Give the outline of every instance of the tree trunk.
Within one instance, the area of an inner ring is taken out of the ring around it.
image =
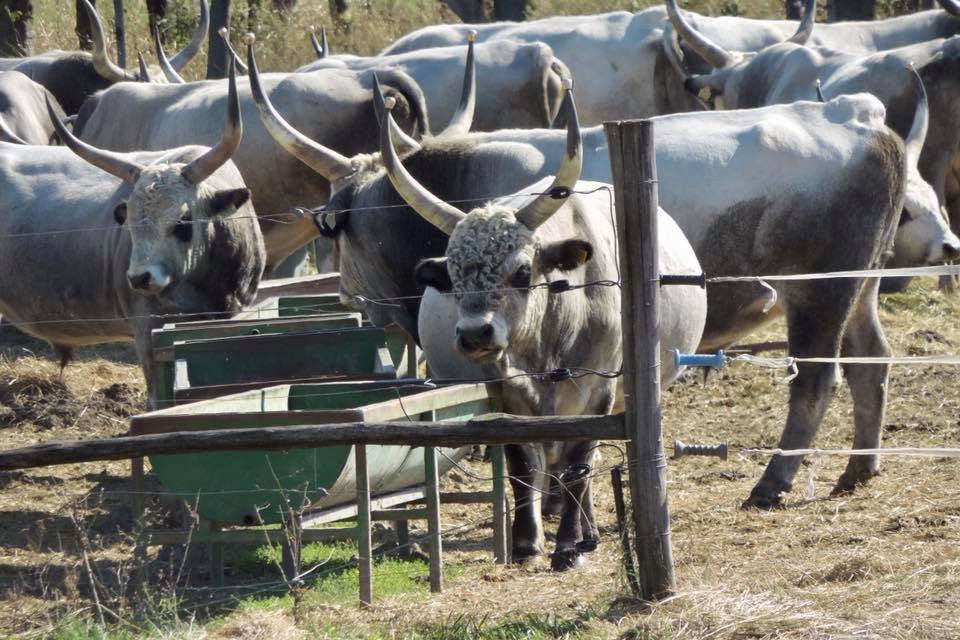
[[[168,0],[146,0],[146,4],[148,13],[148,23],[151,35],[158,24],[165,19],[168,6]],[[162,28],[160,31],[161,41],[165,43],[166,40]]]
[[[352,16],[351,7],[353,3],[352,0],[329,0],[329,7],[332,18],[334,19],[335,27],[340,30],[349,33],[351,28]]]
[[[227,77],[227,49],[218,32],[221,27],[229,27],[230,0],[212,0],[210,8],[210,20],[208,50],[207,78],[211,79]]]
[[[802,4],[801,0],[785,0],[785,17],[789,20],[800,20],[802,17]]]
[[[522,21],[526,19],[527,10],[530,8],[531,0],[494,0],[494,17],[496,20],[517,21]]]
[[[90,50],[92,47],[91,25],[83,5],[82,0],[76,0],[75,6],[76,8],[76,24],[75,31],[78,38],[79,46],[80,50]],[[96,0],[89,0],[91,5],[96,6]]]
[[[295,8],[298,3],[298,0],[272,0],[272,5],[274,9],[282,13],[285,13]]]
[[[32,30],[31,23],[33,15],[33,4],[31,0],[0,0],[0,57],[20,57],[32,54]]]
[[[486,18],[483,8],[483,0],[444,0],[450,9],[465,23],[471,23],[484,22]]]
[[[851,21],[865,21],[874,20],[875,0],[830,0],[828,4],[828,18],[830,22]]]

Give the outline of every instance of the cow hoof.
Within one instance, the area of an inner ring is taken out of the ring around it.
[[[852,493],[857,487],[865,485],[869,480],[879,474],[879,470],[871,470],[863,469],[855,471],[847,469],[840,477],[831,492],[832,496],[844,495]]]
[[[556,550],[551,556],[551,568],[555,571],[566,571],[571,569],[580,568],[586,565],[586,561],[583,555],[575,549]]]
[[[576,543],[576,550],[580,553],[588,553],[593,552],[597,549],[598,545],[598,540],[593,538],[588,538]]]
[[[741,510],[755,509],[764,510],[770,510],[783,507],[782,496],[778,493],[772,496],[754,489],[749,498],[741,504]]]

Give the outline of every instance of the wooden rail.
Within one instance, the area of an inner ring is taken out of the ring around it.
[[[598,416],[555,416],[533,417],[491,414],[458,423],[434,422],[355,422],[331,424],[179,432],[87,440],[50,442],[0,452],[0,471],[4,471],[52,465],[109,460],[121,460],[160,454],[256,449],[279,450],[337,445],[394,445],[458,447],[477,443],[500,444],[534,442],[538,441],[624,439],[624,422],[622,414]],[[237,421],[250,421],[252,414],[236,414]]]

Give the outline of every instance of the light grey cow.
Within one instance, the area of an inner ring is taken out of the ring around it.
[[[388,116],[382,119],[382,156],[390,181],[409,206],[450,238],[445,257],[423,260],[416,269],[418,282],[450,297],[428,296],[421,307],[421,327],[430,326],[431,339],[448,339],[444,352],[453,347],[471,362],[490,365],[503,381],[503,408],[510,413],[530,415],[609,414],[617,401],[618,387],[615,378],[590,375],[557,383],[542,373],[560,369],[612,371],[620,369],[622,354],[619,288],[588,283],[618,281],[617,242],[608,193],[596,189],[597,183],[578,182],[582,161],[582,149],[572,95],[567,95],[567,131],[557,175],[464,213],[428,191],[405,170],[392,146]],[[598,536],[593,510],[590,476],[596,446],[594,441],[507,446],[506,453],[515,500],[512,557],[515,562],[537,558],[543,553],[543,528],[540,516],[540,493],[535,487],[547,488],[550,469],[562,469],[558,487],[563,503],[552,567],[562,571],[582,562],[581,552],[594,549]],[[701,338],[707,310],[705,291],[696,287],[673,287],[663,291],[660,338],[663,349],[693,350]],[[659,211],[661,269],[674,273],[700,273],[700,266],[689,243],[671,217]],[[545,285],[562,277],[576,289],[555,295],[548,292]],[[447,316],[450,304],[457,306],[457,320],[448,326],[434,326],[429,320]],[[671,365],[662,368],[663,383],[671,383],[678,373]],[[431,363],[432,349],[426,348],[427,361]],[[570,195],[571,190],[594,192]]]
[[[381,56],[461,43],[467,31],[476,29],[479,42],[513,40],[528,42],[542,41],[550,46],[556,56],[567,63],[576,81],[575,95],[582,120],[586,125],[599,124],[605,120],[644,117],[703,109],[688,93],[676,90],[677,76],[662,43],[672,39],[672,29],[665,7],[655,6],[636,13],[621,11],[583,16],[557,16],[526,22],[433,25],[416,30],[400,38],[382,51]],[[834,23],[820,26],[810,37],[811,44],[858,52],[872,52],[952,36],[960,31],[960,20],[943,11],[929,11],[873,22]],[[739,51],[754,51],[791,38],[804,31],[796,21],[762,20],[727,16],[711,17],[685,12],[695,27],[724,48]],[[687,50],[685,60],[693,71],[701,70],[699,56]],[[941,4],[957,13],[955,0],[940,0]]]
[[[63,111],[49,92],[42,86],[32,81],[22,73],[14,71],[0,71],[0,140],[7,142],[16,142],[22,144],[44,145],[50,143],[54,130],[54,126],[48,115],[46,105],[47,99],[51,102],[58,116],[64,117]]]
[[[554,56],[549,46],[540,42],[527,43],[510,41],[480,44],[474,48],[471,39],[469,47],[474,50],[476,72],[478,78],[476,114],[472,123],[473,130],[490,131],[506,128],[547,127],[553,122],[563,97],[562,82],[570,73],[565,64]],[[301,67],[298,72],[329,68],[369,69],[398,68],[409,74],[420,86],[426,97],[431,119],[435,122],[448,122],[457,110],[466,51],[465,46],[452,46],[391,55],[364,57],[341,55],[327,56]]]
[[[96,95],[84,106],[76,125],[82,139],[101,148],[122,151],[162,149],[185,144],[213,144],[219,136],[214,115],[226,107],[227,83],[224,79],[181,84],[120,83]],[[248,130],[233,159],[251,192],[264,234],[268,258],[268,273],[294,252],[319,235],[313,219],[292,214],[296,207],[322,204],[329,198],[330,184],[288,154],[273,139],[260,122],[247,86],[239,87],[241,107]],[[302,74],[271,73],[262,75],[261,81],[275,103],[281,105],[291,122],[314,138],[350,156],[377,148],[376,132],[368,126],[374,117],[371,99],[373,71],[328,69]],[[398,70],[385,70],[379,73],[388,94],[398,100],[402,127],[416,136],[430,130],[423,92],[407,74]]]
[[[121,154],[98,149],[75,139],[50,110],[58,131],[68,148],[0,144],[0,312],[7,321],[26,332],[51,343],[66,364],[73,347],[104,342],[134,340],[152,401],[150,332],[169,318],[223,318],[253,301],[265,263],[263,242],[245,184],[230,158],[241,142],[242,130],[234,80],[223,135],[214,147],[187,146],[164,151]]]
[[[933,192],[924,184],[917,183],[912,186],[903,223],[908,225],[915,217],[909,215],[919,207],[931,208],[936,212],[960,194],[946,194],[947,179],[960,142],[960,36],[927,42],[867,55],[845,53],[821,47],[806,47],[788,43],[774,45],[755,53],[727,51],[692,27],[676,7],[676,0],[668,0],[667,4],[678,33],[706,59],[718,67],[706,75],[690,75],[685,84],[693,92],[708,88],[714,96],[721,96],[725,108],[752,108],[774,104],[816,99],[818,82],[822,97],[831,98],[839,95],[868,92],[878,97],[886,106],[887,124],[906,139],[913,138],[920,146],[908,143],[908,161],[933,188]],[[942,250],[929,256],[929,263],[960,256],[960,242],[952,232],[943,237]],[[911,250],[902,242],[891,266],[900,266],[924,257],[918,246]],[[960,230],[960,209],[959,205],[950,215],[954,230]],[[928,94],[933,101],[928,109]]]

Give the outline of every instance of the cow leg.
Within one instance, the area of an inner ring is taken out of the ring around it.
[[[565,457],[569,465],[560,477],[560,482],[563,493],[564,503],[557,535],[556,549],[551,557],[551,565],[554,570],[560,571],[583,565],[583,558],[576,542],[581,532],[581,517],[588,516],[582,507],[589,492],[591,469],[589,463],[595,448],[592,441],[576,443],[572,446]]]
[[[886,400],[886,393],[889,364],[870,365],[850,364],[843,367],[854,405],[854,434],[853,449],[880,448]],[[891,353],[878,318],[876,279],[869,283],[848,323],[843,339],[841,355],[851,357],[888,357]],[[857,486],[865,483],[879,472],[879,460],[877,456],[854,456],[850,457],[848,464],[833,490],[834,494],[849,492]]]
[[[542,505],[541,512],[543,517],[550,518],[561,514],[563,507],[563,490],[558,480],[559,476],[563,471],[560,465],[551,465],[548,478],[545,497],[542,501]]]
[[[785,287],[789,353],[796,357],[834,357],[838,354],[844,325],[856,295],[859,283],[855,281],[825,280]],[[835,364],[797,363],[798,374],[791,383],[788,416],[778,447],[784,449],[809,448],[816,434],[837,382],[837,368]],[[791,489],[793,479],[801,463],[801,457],[774,456],[768,464],[763,475],[742,507],[772,508],[781,505],[781,494]]]
[[[537,490],[543,472],[546,468],[546,462],[540,448],[534,445],[507,445],[504,450],[514,496],[515,508],[512,530],[512,547],[511,554],[513,562],[523,562],[537,558],[543,553],[543,529],[540,514],[540,502],[541,492]]]

